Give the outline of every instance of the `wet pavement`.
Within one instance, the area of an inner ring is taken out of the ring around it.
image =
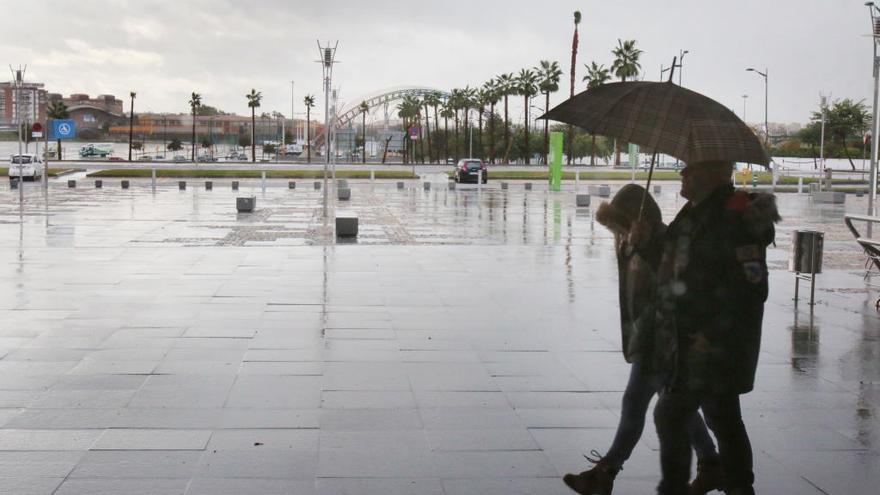
[[[5,182],[0,190],[0,493],[31,494],[276,494],[566,494],[560,475],[587,467],[582,454],[606,450],[612,439],[628,370],[619,350],[616,272],[610,234],[593,220],[593,208],[576,208],[572,189],[552,194],[540,180],[530,192],[518,180],[502,191],[498,182],[448,190],[445,181],[435,181],[429,191],[414,180],[398,191],[395,181],[351,181],[352,199],[339,207],[359,214],[360,236],[339,242],[321,219],[321,193],[305,180],[289,191],[286,181],[244,181],[238,194],[221,180],[208,192],[198,180],[179,192],[176,181],[133,181],[129,191],[110,178],[99,191],[87,180],[68,190],[61,180],[51,184],[48,204],[38,185],[26,184],[24,208]],[[813,205],[807,195],[779,195],[783,220],[770,255],[771,283],[756,390],[742,400],[755,451],[758,493],[775,494],[872,494],[880,484],[880,323],[874,304],[880,292],[865,275],[864,260],[842,222],[844,212],[864,213],[867,199],[849,195],[845,205]],[[793,302],[794,276],[786,271],[790,232],[799,227],[825,231],[825,272],[818,277],[815,312]],[[617,481],[615,493],[652,493],[659,476],[656,435],[651,424]],[[672,183],[663,183],[659,200],[667,222],[682,204]],[[236,214],[235,196],[256,195],[256,213]]]

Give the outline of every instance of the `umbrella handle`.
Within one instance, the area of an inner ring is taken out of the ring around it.
[[[647,183],[644,191],[639,210],[638,221],[641,221],[644,208],[651,183],[652,179],[657,152],[655,151],[652,155]]]

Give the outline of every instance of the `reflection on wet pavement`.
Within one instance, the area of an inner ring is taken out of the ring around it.
[[[567,493],[560,474],[585,468],[582,454],[606,448],[613,434],[628,370],[619,352],[616,274],[611,234],[593,222],[592,208],[575,208],[573,190],[550,194],[542,183],[529,192],[514,180],[507,191],[494,182],[483,188],[434,182],[429,192],[413,181],[400,191],[393,182],[351,181],[352,198],[344,207],[359,214],[360,234],[353,243],[337,243],[331,225],[320,219],[321,193],[306,187],[288,190],[286,182],[243,182],[239,194],[218,180],[210,192],[195,181],[179,192],[175,182],[161,182],[154,192],[147,181],[133,181],[129,191],[108,179],[100,191],[85,183],[71,190],[52,183],[48,203],[39,189],[27,183],[24,208],[5,184],[0,187],[0,427],[0,492],[23,493],[402,493]],[[870,494],[880,482],[880,327],[874,305],[878,293],[842,220],[844,212],[864,212],[867,199],[848,196],[846,205],[811,205],[807,196],[779,195],[783,221],[770,254],[771,285],[756,391],[744,397],[745,419],[753,437],[760,494]],[[825,231],[825,272],[818,277],[816,310],[793,302],[794,276],[786,271],[791,231],[800,227]],[[659,475],[656,436],[650,426],[616,484],[620,493],[651,493]],[[682,204],[670,182],[657,199],[668,222]],[[257,195],[255,214],[236,214],[234,196]]]

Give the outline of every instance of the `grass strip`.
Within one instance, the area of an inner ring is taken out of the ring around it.
[[[49,167],[49,177],[56,177],[61,174],[75,171],[78,169],[62,168],[55,168]],[[0,176],[8,176],[8,167],[6,168],[0,168]]]

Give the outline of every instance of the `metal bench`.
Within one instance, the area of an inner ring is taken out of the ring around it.
[[[880,240],[875,239],[863,236],[853,224],[853,221],[862,221],[868,223],[880,223],[880,217],[855,214],[846,214],[844,217],[845,224],[854,236],[856,241],[866,254],[868,258],[866,262],[867,271],[865,277],[870,273],[870,263],[880,271]]]

